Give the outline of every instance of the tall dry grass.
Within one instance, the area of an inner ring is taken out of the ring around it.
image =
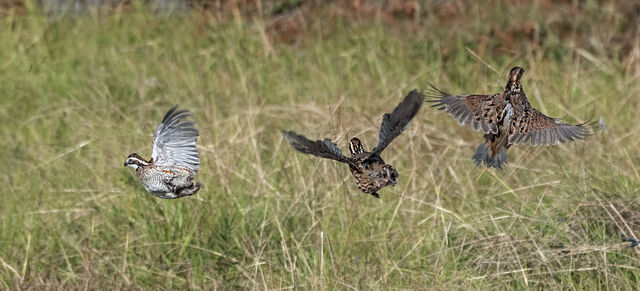
[[[617,10],[585,10],[573,32],[591,41],[579,44],[549,28],[539,47],[518,41],[517,52],[491,49],[501,47],[488,37],[486,45],[471,40],[472,35],[488,35],[487,26],[499,26],[517,14],[545,25],[553,14],[535,5],[507,6],[497,3],[469,7],[469,21],[450,27],[429,17],[418,27],[386,27],[379,22],[354,23],[340,17],[323,27],[311,25],[307,38],[293,45],[274,42],[262,22],[221,22],[199,19],[189,12],[158,16],[144,11],[100,17],[73,15],[53,19],[37,13],[0,19],[0,94],[0,156],[5,169],[0,176],[6,189],[0,199],[0,285],[2,289],[122,288],[259,289],[576,288],[634,288],[638,283],[638,254],[620,240],[640,230],[638,162],[640,158],[637,113],[640,109],[637,57],[612,53],[604,36],[616,30]],[[517,146],[509,151],[509,166],[501,171],[474,167],[470,158],[481,136],[460,126],[447,115],[425,106],[407,129],[385,152],[383,157],[400,171],[399,185],[382,189],[380,201],[358,192],[345,165],[296,153],[281,139],[280,128],[295,130],[313,138],[330,137],[345,150],[348,138],[358,135],[369,148],[376,143],[382,114],[390,111],[412,88],[426,88],[429,82],[455,93],[500,91],[510,66],[525,67],[524,87],[533,105],[548,114],[574,123],[602,115],[609,129],[583,141],[548,148]],[[146,193],[122,162],[131,151],[149,157],[152,132],[164,113],[175,103],[192,110],[201,134],[198,143],[202,164],[198,178],[204,186],[197,196],[177,200],[157,200]],[[601,19],[614,19],[604,26]]]

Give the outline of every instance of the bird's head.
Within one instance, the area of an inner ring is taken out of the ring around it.
[[[515,67],[510,70],[508,78],[508,82],[505,89],[513,93],[517,93],[521,92],[522,88],[520,82],[520,80],[525,70],[519,67]]]
[[[145,160],[137,154],[135,153],[131,153],[127,158],[124,163],[124,166],[128,166],[136,170],[140,167],[145,166],[147,166],[151,163]]]
[[[354,156],[358,154],[364,153],[365,151],[360,140],[359,139],[354,137],[350,141],[349,148],[352,156]]]

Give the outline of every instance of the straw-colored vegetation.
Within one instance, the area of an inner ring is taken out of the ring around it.
[[[0,288],[132,288],[257,289],[526,288],[636,288],[640,282],[640,256],[620,239],[640,234],[640,127],[637,118],[640,107],[640,49],[637,36],[625,34],[624,12],[612,6],[596,7],[589,1],[568,21],[564,10],[550,10],[537,4],[508,5],[494,0],[491,5],[470,4],[462,22],[427,16],[390,25],[378,17],[356,21],[336,13],[329,21],[308,22],[302,39],[292,43],[279,42],[265,22],[256,19],[215,21],[192,11],[155,15],[135,10],[101,17],[93,15],[44,16],[36,11],[0,18],[0,149],[2,192],[0,196]],[[280,129],[287,128],[314,138],[332,137],[346,152],[348,138],[358,135],[369,148],[375,146],[380,120],[413,88],[427,89],[429,82],[454,93],[494,93],[502,89],[507,71],[516,64],[525,68],[523,85],[533,105],[548,114],[575,123],[602,116],[608,127],[587,140],[549,148],[518,146],[509,150],[509,166],[501,171],[475,167],[470,159],[481,135],[458,125],[450,116],[425,105],[408,128],[385,152],[383,157],[400,171],[399,185],[382,189],[380,201],[358,191],[346,165],[296,153],[281,138]],[[175,200],[159,200],[146,193],[122,162],[131,151],[149,158],[152,132],[168,108],[176,104],[192,110],[201,135],[198,141],[202,162],[198,178],[204,187],[196,196]],[[536,22],[533,39],[504,37],[519,22]]]

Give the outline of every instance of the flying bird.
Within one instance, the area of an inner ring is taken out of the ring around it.
[[[192,195],[198,192],[201,185],[195,181],[195,175],[199,168],[200,159],[195,144],[199,133],[193,121],[180,121],[190,116],[191,112],[187,110],[177,110],[177,104],[166,113],[161,123],[157,127],[153,136],[151,160],[147,161],[135,153],[129,154],[123,165],[135,169],[137,177],[148,193],[156,197],[166,199],[174,199]]]
[[[430,98],[427,102],[436,103],[430,107],[436,107],[452,115],[460,124],[484,133],[485,142],[478,146],[476,152],[472,158],[477,166],[483,163],[488,167],[492,166],[499,169],[507,162],[506,150],[513,145],[530,142],[534,146],[548,146],[575,140],[583,139],[591,134],[587,122],[575,125],[565,123],[556,118],[547,116],[531,106],[520,82],[525,69],[515,67],[510,70],[507,83],[503,92],[492,95],[452,95],[438,89],[431,84],[432,90],[427,94]]]
[[[396,186],[399,174],[394,167],[385,163],[381,156],[382,151],[398,136],[406,129],[410,121],[416,114],[424,101],[425,95],[413,89],[391,113],[384,114],[380,130],[378,145],[370,152],[366,151],[360,140],[356,137],[351,139],[349,145],[351,156],[346,157],[332,140],[328,139],[313,141],[292,131],[282,131],[284,137],[294,149],[300,152],[338,161],[348,165],[358,187],[362,192],[370,194],[376,198],[380,198],[377,192],[382,188],[389,185]]]

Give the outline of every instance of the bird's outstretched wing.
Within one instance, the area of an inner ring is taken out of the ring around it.
[[[180,120],[190,116],[191,112],[187,110],[177,110],[177,104],[167,112],[164,117],[161,124],[156,128],[153,139],[153,143],[152,156],[154,164],[162,166],[180,166],[185,167],[193,171],[197,171],[199,167],[199,156],[195,145],[199,132],[195,127],[195,123],[191,121],[180,122]]]
[[[379,142],[372,152],[372,153],[379,154],[398,136],[406,129],[409,123],[419,110],[424,101],[425,95],[416,90],[412,90],[394,110],[390,114],[388,113],[384,114],[380,129],[379,138]]]
[[[330,159],[349,164],[355,167],[357,167],[350,159],[343,155],[340,149],[329,139],[319,140],[313,141],[308,139],[304,136],[291,131],[281,130],[284,137],[295,150],[307,154],[311,154],[320,157]]]
[[[528,106],[525,114],[517,113],[512,117],[510,134],[509,139],[509,144],[523,144],[530,141],[532,146],[547,146],[554,145],[568,141],[583,139],[592,134],[588,126],[592,123],[588,122],[575,125],[564,123],[555,118],[552,118],[543,114],[533,107]]]
[[[431,90],[427,92],[427,97],[432,98],[426,102],[436,103],[430,107],[438,107],[439,110],[443,110],[451,115],[461,124],[477,131],[481,131],[486,134],[491,133],[497,134],[498,130],[498,124],[502,116],[502,112],[507,103],[498,101],[499,94],[491,95],[452,95],[438,89],[431,84]]]

